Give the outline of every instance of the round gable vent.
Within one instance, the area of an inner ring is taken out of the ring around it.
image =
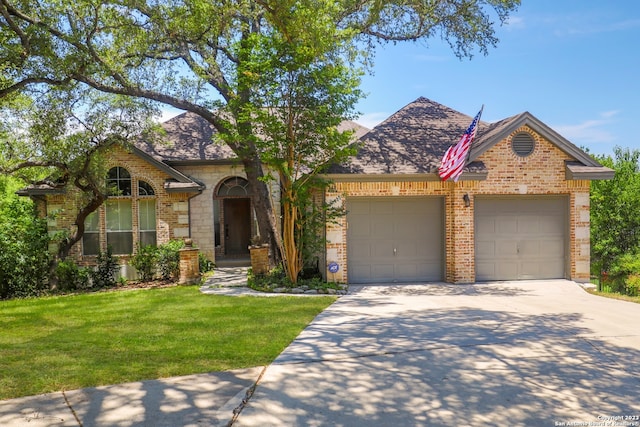
[[[511,141],[513,151],[520,157],[525,157],[529,155],[533,152],[535,145],[535,141],[533,137],[529,133],[525,132],[520,132],[512,137],[512,143]]]

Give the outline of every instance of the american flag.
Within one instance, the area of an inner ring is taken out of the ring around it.
[[[439,168],[439,176],[443,181],[451,178],[455,183],[462,174],[472,142],[477,132],[478,125],[483,110],[483,106],[475,117],[469,127],[463,135],[458,143],[449,147],[445,153]]]

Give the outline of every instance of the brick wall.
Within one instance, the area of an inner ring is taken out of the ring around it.
[[[566,181],[565,176],[565,160],[571,160],[569,156],[525,125],[485,152],[478,160],[483,161],[489,172],[485,181],[470,181],[448,182],[432,181],[336,182],[327,192],[327,201],[344,204],[347,197],[445,196],[445,280],[454,283],[475,282],[474,197],[486,195],[565,195],[569,201],[568,219],[569,223],[569,255],[568,276],[574,281],[589,281],[590,244],[589,231],[589,181]],[[337,281],[346,282],[348,277],[347,264],[347,249],[346,216],[334,224],[327,225],[327,243],[326,262],[336,261],[342,268],[333,276]],[[529,132],[536,142],[534,151],[525,158],[517,156],[510,147],[511,136],[524,131]],[[465,207],[463,199],[464,193],[470,196],[470,207]]]

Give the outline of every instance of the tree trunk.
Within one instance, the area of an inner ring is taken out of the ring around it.
[[[253,195],[252,200],[258,225],[259,233],[263,240],[267,241],[270,246],[270,260],[274,266],[281,260],[281,256],[283,252],[282,240],[278,230],[276,217],[271,200],[271,195],[267,185],[262,178],[264,177],[260,160],[258,159],[244,158],[243,163],[247,178],[252,190]]]

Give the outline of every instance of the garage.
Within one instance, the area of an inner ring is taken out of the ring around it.
[[[528,197],[524,195],[498,198],[477,198],[475,205],[475,251],[476,281],[497,280],[543,279],[566,278],[568,229],[567,210],[567,198],[562,196]]]
[[[399,197],[363,198],[353,197],[347,199],[347,243],[348,277],[349,283],[390,283],[443,280],[443,197]]]

